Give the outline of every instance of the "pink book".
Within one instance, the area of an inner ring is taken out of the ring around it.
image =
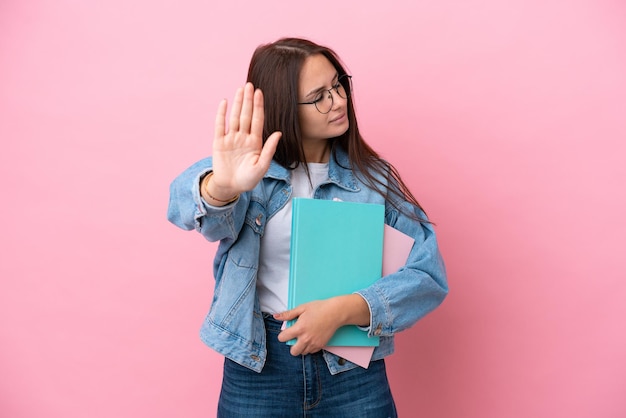
[[[384,228],[383,249],[382,275],[385,276],[395,272],[405,265],[415,240],[411,237],[396,229],[385,224]]]
[[[414,242],[413,238],[385,224],[384,229],[382,275],[384,276],[395,272],[405,265]],[[374,347],[332,346],[334,347],[324,347],[325,350],[350,361],[364,368],[368,368],[374,348]]]

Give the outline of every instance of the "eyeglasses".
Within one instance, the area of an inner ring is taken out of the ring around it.
[[[352,76],[345,74],[339,77],[336,84],[330,89],[320,91],[314,99],[313,101],[307,102],[299,102],[298,105],[315,105],[317,111],[322,114],[326,114],[330,112],[334,104],[333,89],[342,99],[347,99],[350,97],[352,89],[352,82],[351,80]]]

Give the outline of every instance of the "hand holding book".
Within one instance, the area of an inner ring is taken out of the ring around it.
[[[282,342],[297,340],[290,351],[293,356],[317,352],[325,347],[338,328],[347,325],[358,325],[365,326],[369,325],[370,312],[367,304],[363,298],[357,294],[349,294],[330,298],[325,300],[317,300],[300,305],[293,309],[273,316],[278,320],[287,321],[298,319],[294,325],[282,331],[278,338]]]

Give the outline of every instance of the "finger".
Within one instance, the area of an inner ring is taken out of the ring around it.
[[[277,148],[278,143],[282,136],[282,132],[274,132],[266,141],[263,147],[259,156],[259,163],[264,167],[268,168],[275,153]]]
[[[242,107],[243,97],[243,88],[238,88],[235,94],[231,111],[229,122],[229,126],[228,131],[237,131],[239,128],[239,119]]]
[[[304,355],[311,354],[319,351],[321,350],[314,345],[306,345],[303,343],[298,342],[292,346],[290,350],[290,354],[293,356]]]
[[[226,132],[225,131],[226,127],[225,124],[227,105],[227,100],[223,99],[219,104],[215,122],[214,135],[214,139],[220,138],[224,136]]]
[[[302,310],[300,307],[296,307],[296,308],[286,311],[274,314],[274,318],[278,320],[284,321],[293,320],[297,318],[302,312]]]
[[[253,117],[253,103],[255,94],[253,84],[249,82],[245,84],[244,90],[242,108],[239,120],[239,130],[245,133],[249,133],[251,128],[251,121]]]
[[[292,335],[290,339],[285,340],[285,342],[291,340],[296,339],[295,343],[291,346],[290,351],[291,355],[296,356],[297,356],[301,354],[306,354],[306,343],[305,343],[303,338],[297,338],[297,335]]]
[[[302,354],[306,354],[303,350],[303,349],[297,346],[297,344],[293,346],[292,346],[290,350],[290,354],[293,356],[298,356]]]
[[[258,135],[261,138],[263,134],[264,122],[264,97],[262,92],[259,88],[254,93],[254,98],[252,119],[251,124],[251,133]]]
[[[278,338],[279,342],[287,342],[295,338],[296,338],[296,332],[291,328],[293,327],[289,327],[279,333]]]

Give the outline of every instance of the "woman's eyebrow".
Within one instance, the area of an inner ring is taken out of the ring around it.
[[[312,96],[317,94],[322,91],[326,90],[324,86],[320,87],[319,87],[312,90],[304,97],[306,99]],[[331,81],[331,89],[333,85],[334,86],[336,80],[338,80],[338,73],[336,72],[332,80]]]

